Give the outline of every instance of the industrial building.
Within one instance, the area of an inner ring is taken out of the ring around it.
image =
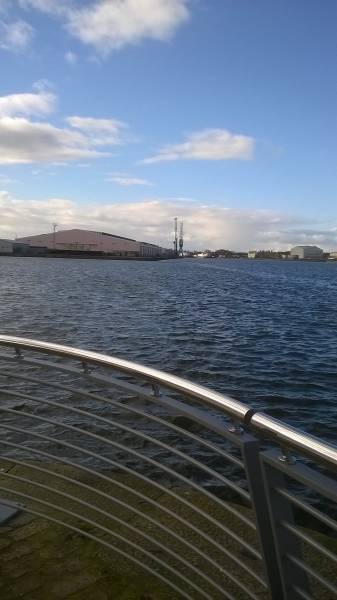
[[[315,260],[323,259],[323,250],[316,246],[299,245],[294,247],[290,250],[290,254],[291,258]]]
[[[13,254],[13,248],[14,246],[13,241],[4,239],[0,239],[0,256],[1,254],[4,255]]]
[[[41,247],[46,248],[48,252],[89,253],[102,254],[123,257],[156,257],[171,253],[171,251],[153,244],[137,241],[133,239],[107,233],[78,229],[73,229],[69,230],[56,231],[49,233],[20,238],[17,239],[16,242],[24,243],[36,248]]]

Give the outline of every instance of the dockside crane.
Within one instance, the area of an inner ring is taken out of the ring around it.
[[[184,224],[182,219],[179,223],[179,238],[178,235],[178,217],[175,217],[174,220],[174,242],[173,240],[174,252],[175,256],[183,256],[184,238]],[[178,249],[179,246],[179,251]]]

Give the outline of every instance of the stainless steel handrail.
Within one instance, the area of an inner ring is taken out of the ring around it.
[[[117,358],[91,351],[84,350],[47,342],[10,336],[0,335],[0,345],[7,346],[16,347],[33,351],[42,351],[82,361],[109,367],[116,369],[122,372],[142,377],[158,384],[162,384],[169,388],[200,400],[204,402],[208,405],[215,406],[223,411],[231,417],[244,422],[248,421],[253,412],[251,408],[227,396],[222,395],[218,393],[174,375],[168,374],[156,369],[122,359]]]
[[[6,346],[33,351],[40,351],[111,368],[122,372],[141,377],[193,398],[200,400],[209,406],[216,407],[229,417],[238,421],[243,424],[249,425],[255,430],[275,440],[282,446],[300,451],[315,459],[337,466],[337,447],[321,440],[296,428],[287,425],[263,413],[258,412],[246,405],[231,398],[177,376],[160,371],[140,364],[95,352],[74,348],[64,345],[12,336],[0,335],[0,346]]]
[[[256,430],[276,441],[282,446],[299,451],[315,459],[337,466],[337,447],[321,440],[298,429],[284,424],[280,421],[262,413],[255,413],[250,420],[250,425]]]

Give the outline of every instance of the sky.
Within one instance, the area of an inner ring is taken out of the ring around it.
[[[337,0],[100,0],[0,0],[0,237],[10,238],[52,231],[53,222],[62,230],[78,226],[172,246],[174,216],[184,219],[186,248],[286,249],[296,244],[316,244],[327,250],[337,250],[337,69]]]

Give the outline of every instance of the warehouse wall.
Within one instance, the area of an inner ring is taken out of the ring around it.
[[[136,241],[117,237],[102,233],[76,229],[71,230],[61,231],[56,232],[55,237],[53,233],[39,235],[20,238],[16,241],[27,243],[36,246],[44,246],[51,250],[55,249],[58,250],[73,251],[77,250],[84,251],[97,251],[106,253],[128,255],[136,255],[140,253],[140,243]]]
[[[9,240],[6,240],[0,239],[0,254],[12,254],[13,252],[13,242]]]

